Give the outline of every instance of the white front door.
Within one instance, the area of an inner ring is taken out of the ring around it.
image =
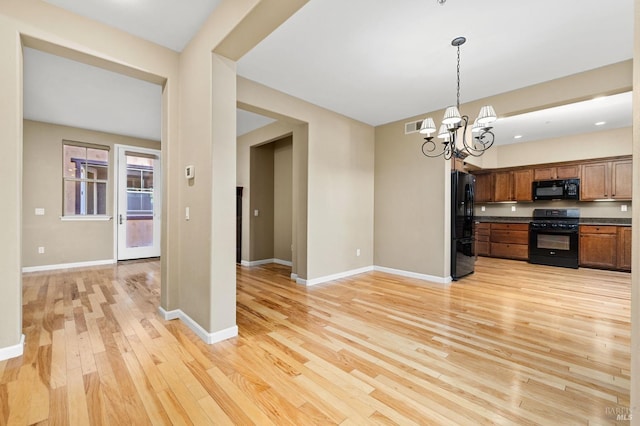
[[[115,220],[117,229],[117,259],[122,260],[155,257],[160,256],[161,205],[160,198],[161,190],[160,186],[161,182],[160,151],[156,150],[125,146],[117,146],[117,207]]]

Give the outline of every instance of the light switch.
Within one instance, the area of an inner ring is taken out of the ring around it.
[[[35,208],[35,215],[45,215],[45,209],[43,208]]]
[[[187,207],[185,209],[185,220],[189,221],[190,219],[190,209],[191,208]]]

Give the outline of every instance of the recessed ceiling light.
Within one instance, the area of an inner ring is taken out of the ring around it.
[[[607,123],[604,121],[599,121],[601,122],[596,122],[595,125],[597,126],[601,126]]]
[[[516,135],[515,134],[514,139],[519,139],[523,137],[522,135]]]

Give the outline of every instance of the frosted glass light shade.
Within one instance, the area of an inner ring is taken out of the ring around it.
[[[497,117],[496,113],[494,109],[491,105],[484,105],[481,109],[477,119],[477,122],[482,125],[488,124],[496,121]]]
[[[445,141],[449,141],[450,139],[450,133],[446,125],[444,124],[442,124],[438,132],[438,138],[444,139]]]
[[[434,132],[436,131],[436,127],[434,121],[430,116],[422,121],[421,128],[420,126],[419,133],[421,134],[425,134],[429,135]]]
[[[484,125],[480,124],[477,118],[476,119],[472,127],[472,133],[479,133],[484,127]]]
[[[461,120],[461,116],[457,107],[455,106],[451,106],[446,109],[444,117],[442,121],[443,124],[447,125],[451,125],[459,123]]]

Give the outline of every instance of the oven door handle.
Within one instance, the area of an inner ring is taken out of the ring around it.
[[[534,232],[548,234],[558,234],[556,235],[565,234],[578,234],[578,230],[569,230],[565,231],[559,230],[555,230],[551,231],[547,230],[541,230],[531,229],[531,232]]]

